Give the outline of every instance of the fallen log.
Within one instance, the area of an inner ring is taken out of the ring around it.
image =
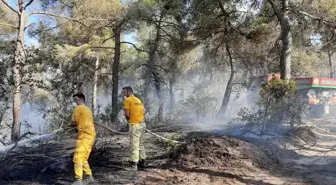
[[[6,156],[16,149],[23,146],[36,143],[37,142],[54,140],[52,139],[56,138],[58,132],[65,130],[61,128],[58,129],[50,132],[36,133],[32,132],[28,132],[22,135],[19,139],[19,140],[12,144],[0,149],[0,156]],[[32,137],[31,138],[27,137],[29,135],[36,135]],[[20,140],[24,138],[28,138],[23,140]]]

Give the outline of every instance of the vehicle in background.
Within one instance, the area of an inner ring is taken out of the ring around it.
[[[336,113],[336,78],[312,77],[296,77],[294,79],[300,100],[308,104],[310,109],[310,115],[315,118],[323,117],[329,115],[332,113]],[[248,96],[249,104],[255,103],[259,95],[260,89],[262,84],[268,82],[274,78],[280,78],[280,74],[268,74],[264,75],[253,77],[249,91]]]

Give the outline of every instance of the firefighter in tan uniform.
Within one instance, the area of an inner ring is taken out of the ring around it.
[[[125,97],[124,104],[124,114],[130,125],[130,141],[131,149],[130,164],[131,166],[129,170],[136,170],[139,168],[143,169],[145,167],[145,163],[146,155],[144,146],[143,142],[146,125],[144,121],[145,115],[144,117],[145,111],[145,110],[141,100],[134,96],[132,88],[128,86],[123,88],[123,93],[126,98]]]

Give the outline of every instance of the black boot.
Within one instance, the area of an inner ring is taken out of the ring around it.
[[[145,163],[145,159],[140,159],[137,166],[138,166],[138,169],[145,169],[146,168]]]

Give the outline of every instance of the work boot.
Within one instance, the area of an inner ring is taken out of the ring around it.
[[[95,180],[93,176],[91,175],[90,175],[86,177],[85,180],[85,184],[95,183]]]
[[[146,168],[145,163],[145,159],[140,159],[137,166],[139,170],[140,169],[145,169]]]
[[[71,184],[73,185],[83,185],[83,184],[81,179],[77,179],[74,183]]]
[[[129,171],[137,171],[138,170],[137,163],[138,162],[134,162],[130,161],[129,164],[130,166],[126,168],[125,169]]]

